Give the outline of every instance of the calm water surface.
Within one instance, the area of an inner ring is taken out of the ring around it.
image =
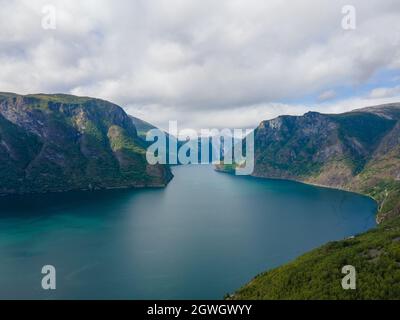
[[[264,180],[247,177],[236,177],[216,172],[209,166],[183,166],[173,168],[175,177],[166,189],[146,190],[117,190],[92,193],[88,192],[4,198],[0,199],[0,298],[22,298],[55,299],[59,298],[160,299],[218,299],[240,287],[258,273],[286,262],[307,251],[328,241],[341,239],[364,231],[373,226],[376,205],[371,199],[351,193],[315,187],[287,181]],[[41,267],[48,264],[55,265],[57,272],[57,290],[49,292],[41,289]]]

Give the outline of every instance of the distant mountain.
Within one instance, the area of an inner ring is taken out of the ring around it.
[[[52,95],[41,94],[24,96],[11,93],[0,93],[0,194],[55,192],[74,190],[87,190],[113,188],[165,186],[172,177],[169,167],[160,165],[152,166],[148,165],[145,158],[145,147],[142,140],[138,137],[136,128],[129,117],[122,108],[104,100],[60,94]]]
[[[153,130],[160,130],[160,129],[153,125],[145,121],[133,116],[129,115],[129,116],[131,119],[136,128],[138,136],[144,140],[146,140],[146,136],[148,132],[148,131]]]
[[[310,112],[302,116],[282,116],[272,120],[262,122],[255,132],[255,167],[254,176],[269,178],[282,178],[359,192],[373,197],[380,204],[377,219],[383,226],[353,238],[330,243],[303,256],[288,264],[260,275],[235,293],[229,299],[400,299],[400,282],[394,279],[400,279],[400,103],[396,103],[361,109],[337,115]],[[358,273],[358,289],[346,291],[341,288],[341,279],[345,276],[341,272],[343,265],[353,265]]]
[[[166,138],[166,148],[158,151],[162,154],[165,154],[167,164],[170,164],[169,157],[170,159],[170,151],[169,146],[170,142],[177,145],[177,151],[182,144],[177,138],[149,123],[145,121],[133,116],[129,116],[136,128],[139,137],[143,142],[146,147],[150,146],[153,142],[151,141],[146,141],[146,137],[149,131],[154,130],[158,130],[164,133]],[[171,155],[173,159],[177,159],[177,152],[173,152]]]
[[[181,146],[187,143],[193,147],[195,147],[196,142],[192,141],[190,142],[183,140],[178,140],[177,138],[149,123],[133,116],[130,116],[138,132],[138,136],[143,140],[146,146],[150,145],[153,142],[146,142],[146,137],[147,133],[151,130],[160,130],[164,132],[167,138],[167,139],[171,139],[171,142],[177,145],[178,152]],[[205,157],[209,164],[217,160],[218,146],[213,146],[212,141],[210,137],[200,137],[197,139],[198,159],[199,164],[202,160],[202,150],[203,146],[208,145],[208,157]],[[223,159],[224,146],[224,142],[222,139],[220,142],[221,144],[219,150],[219,159]],[[166,149],[162,152],[166,152],[167,161],[169,158],[169,140],[167,140]],[[177,157],[177,153],[173,153],[173,157]],[[178,164],[180,164],[179,161],[178,159]],[[169,161],[166,162],[169,163]]]

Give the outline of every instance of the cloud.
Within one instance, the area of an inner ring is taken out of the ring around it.
[[[179,119],[178,125],[180,129],[187,128],[193,128],[197,130],[211,128],[215,128],[219,129],[226,128],[255,128],[264,120],[272,119],[281,115],[289,115],[298,116],[311,111],[315,111],[328,114],[333,114],[347,112],[366,107],[398,102],[400,101],[400,94],[396,97],[378,98],[372,98],[368,96],[364,96],[337,100],[333,102],[320,102],[312,104],[276,103],[267,103],[255,105],[232,108],[228,111],[224,109],[209,110],[205,116],[204,110],[192,111],[189,113],[183,113],[174,108],[156,105],[146,106],[129,106],[126,108],[127,112],[137,117],[142,118],[158,126],[164,130],[168,130],[168,124],[170,120]]]
[[[315,97],[315,101],[322,102],[335,98],[331,88],[344,87],[349,89],[362,87],[377,73],[383,70],[400,70],[400,2],[393,0],[351,1],[357,10],[357,29],[345,32],[341,27],[343,1],[326,0],[271,1],[255,0],[191,0],[119,0],[86,0],[82,2],[64,0],[24,0],[14,1],[0,0],[1,9],[0,16],[0,91],[12,91],[21,93],[44,92],[61,92],[100,97],[118,103],[128,111],[165,127],[168,120],[179,120],[185,125],[204,127],[210,124],[221,127],[226,125],[247,126],[275,114],[277,110],[296,113],[304,97]],[[57,30],[45,30],[41,29],[42,6],[53,4],[57,10]],[[326,102],[318,105],[321,111],[327,110]]]
[[[400,96],[400,86],[395,86],[397,87],[388,87],[376,88],[371,91],[369,96],[371,97],[369,98],[388,98],[393,97]]]
[[[320,102],[324,102],[330,100],[331,100],[337,97],[337,95],[335,91],[333,90],[329,90],[325,91],[318,96],[318,101]]]

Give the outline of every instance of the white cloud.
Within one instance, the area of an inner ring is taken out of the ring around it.
[[[371,97],[369,98],[386,98],[395,97],[400,95],[400,86],[395,86],[397,87],[388,87],[376,88],[371,91],[369,96]]]
[[[254,128],[258,126],[261,121],[272,119],[281,115],[290,115],[297,116],[302,115],[310,111],[315,111],[328,114],[333,114],[347,112],[366,107],[398,102],[400,102],[400,94],[394,97],[376,98],[372,98],[368,96],[344,99],[333,102],[327,102],[311,104],[298,104],[270,103],[232,108],[229,110],[221,109],[209,110],[205,116],[203,110],[193,111],[189,113],[183,113],[174,108],[156,105],[144,106],[139,106],[135,105],[126,107],[127,112],[137,117],[145,119],[165,130],[168,130],[168,121],[173,120],[179,120],[178,124],[181,128],[194,128],[199,131],[202,128]]]
[[[357,30],[345,31],[341,27],[343,1],[321,0],[301,0],[295,1],[265,0],[137,0],[133,1],[91,0],[80,1],[56,0],[0,0],[0,66],[0,91],[12,91],[21,93],[44,92],[62,92],[100,97],[118,103],[131,112],[165,127],[168,119],[181,121],[186,126],[249,126],[282,111],[295,113],[302,108],[297,104],[272,103],[282,101],[301,101],[304,96],[315,96],[321,102],[334,98],[334,92],[330,89],[339,86],[360,87],[376,73],[385,69],[400,70],[400,3],[395,0],[351,1],[357,10]],[[56,30],[42,30],[41,25],[41,9],[44,4],[55,4],[58,13]],[[321,111],[329,110],[326,102],[315,106]]]
[[[331,100],[337,97],[335,90],[330,89],[332,90],[329,90],[325,91],[318,96],[318,101],[323,102],[330,100]]]

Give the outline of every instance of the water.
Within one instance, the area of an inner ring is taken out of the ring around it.
[[[340,239],[362,232],[373,226],[376,206],[371,199],[355,194],[285,181],[256,179],[249,177],[236,177],[213,171],[211,166],[183,166],[173,168],[175,177],[167,188],[147,190],[121,190],[94,192],[79,192],[51,195],[0,198],[0,298],[75,299],[218,299],[240,287],[257,274],[287,262],[299,255],[328,241]],[[49,264],[55,266],[57,271],[57,290],[45,292],[41,287],[41,267]]]

